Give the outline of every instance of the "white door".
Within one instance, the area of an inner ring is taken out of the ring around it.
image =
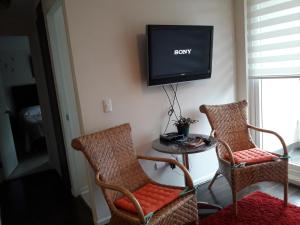
[[[2,80],[1,73],[0,76],[0,154],[3,167],[4,177],[7,178],[12,172],[16,167],[18,164],[14,141],[12,132],[9,118],[9,114],[5,111],[7,111],[7,107],[4,92],[4,86]]]
[[[58,97],[59,107],[60,111],[65,144],[72,187],[72,191],[75,196],[80,195],[86,200],[87,200],[88,185],[86,175],[87,174],[84,159],[81,153],[75,151],[71,146],[72,139],[81,135],[81,131],[79,123],[79,119],[77,111],[77,105],[75,97],[75,92],[73,84],[74,83],[72,75],[72,67],[69,54],[68,40],[65,27],[64,18],[63,5],[61,0],[57,0],[47,14],[47,27],[49,38],[52,60],[56,90]]]

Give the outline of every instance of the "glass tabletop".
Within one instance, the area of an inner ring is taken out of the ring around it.
[[[169,142],[161,141],[160,138],[156,139],[152,142],[152,148],[160,152],[171,154],[189,154],[203,152],[208,150],[216,146],[217,142],[217,140],[213,137],[207,135],[199,134],[190,134],[187,138],[193,139],[197,137],[205,138],[210,140],[210,144],[203,144],[198,147],[192,147],[188,146],[187,142],[183,141]]]

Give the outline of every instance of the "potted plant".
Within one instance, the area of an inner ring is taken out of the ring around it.
[[[186,137],[187,137],[189,133],[189,129],[190,125],[195,123],[199,121],[198,120],[194,120],[188,117],[187,118],[180,116],[179,119],[174,122],[174,124],[177,128],[178,132],[178,134],[181,134],[185,136]]]

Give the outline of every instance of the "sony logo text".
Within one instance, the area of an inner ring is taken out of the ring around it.
[[[182,49],[178,50],[174,50],[174,55],[190,55],[192,50],[193,49]]]

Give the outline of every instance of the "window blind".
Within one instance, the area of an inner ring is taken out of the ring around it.
[[[271,77],[287,77],[300,76],[300,0],[247,0],[247,24],[248,68],[248,74],[250,78]]]

